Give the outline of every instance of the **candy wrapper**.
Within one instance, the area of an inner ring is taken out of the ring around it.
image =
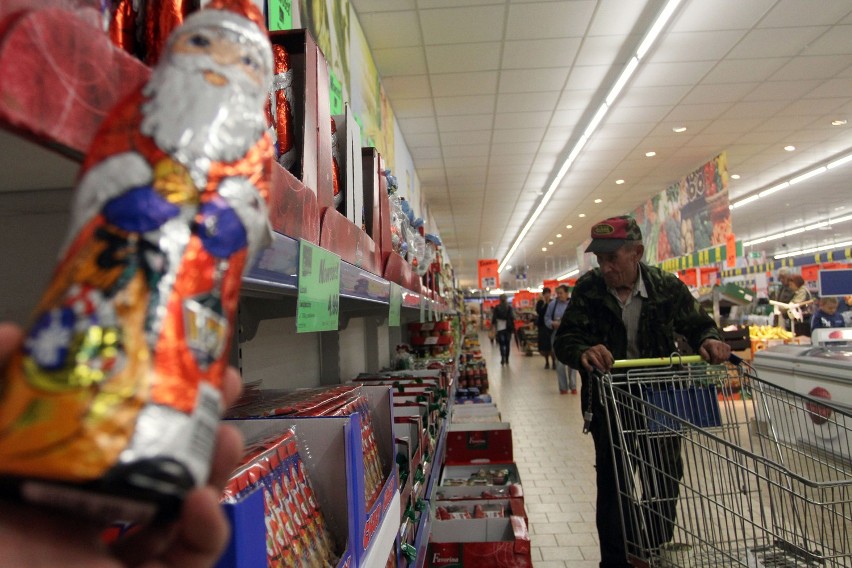
[[[298,175],[298,159],[296,141],[295,119],[293,111],[294,92],[293,85],[293,71],[290,65],[290,57],[287,51],[280,45],[272,46],[274,58],[274,74],[269,102],[270,114],[270,121],[273,127],[272,132],[275,143],[276,157],[280,165],[295,175]]]
[[[266,204],[272,154],[263,108],[272,69],[271,49],[260,12],[249,0],[242,4],[213,0],[206,9],[194,13],[173,33],[149,82],[118,105],[102,124],[83,165],[73,205],[69,233],[54,276],[37,307],[24,341],[6,368],[0,399],[0,472],[3,487],[31,501],[61,506],[86,514],[143,521],[175,515],[187,491],[207,481],[222,402],[221,389],[243,273],[250,267],[252,255],[269,242],[270,234]]]

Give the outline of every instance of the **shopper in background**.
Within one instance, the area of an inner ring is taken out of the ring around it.
[[[676,351],[675,334],[682,334],[697,353],[712,363],[725,362],[730,355],[730,347],[722,341],[719,330],[681,281],[673,275],[641,262],[644,250],[640,228],[632,217],[620,216],[594,224],[591,231],[592,242],[585,251],[595,254],[600,267],[589,271],[578,280],[554,341],[554,353],[557,359],[582,373],[581,410],[593,414],[589,426],[595,446],[597,491],[596,518],[601,556],[601,568],[628,567],[619,509],[627,511],[631,501],[619,496],[627,492],[623,473],[616,477],[615,468],[621,472],[622,457],[619,451],[613,457],[604,410],[592,371],[608,372],[616,359],[667,356]],[[641,441],[656,474],[643,476],[644,499],[652,503],[655,511],[646,518],[648,546],[655,547],[671,540],[683,468],[678,437],[663,436]],[[629,520],[632,515],[626,515],[626,529],[631,542],[639,542],[638,529]]]
[[[565,285],[561,285],[556,287],[556,298],[550,302],[545,313],[545,323],[552,335],[555,335],[565,311],[569,304],[569,288]],[[573,394],[577,394],[576,387],[576,376],[573,370],[569,368],[555,356],[554,361],[554,367],[557,373],[558,385],[560,394],[567,394],[570,389]]]
[[[218,502],[222,489],[241,456],[243,447],[240,435],[233,427],[220,425],[208,484],[189,493],[185,500],[179,519],[170,526],[153,526],[142,529],[111,547],[104,545],[101,539],[104,525],[21,503],[3,502],[0,508],[0,567],[54,568],[58,566],[119,568],[125,566],[147,566],[184,568],[209,567],[215,564],[229,541],[229,525]],[[4,367],[22,340],[22,331],[15,324],[0,324],[0,368]],[[241,381],[236,369],[228,368],[223,381],[224,405],[229,406],[238,399]]]
[[[844,321],[844,327],[852,327],[852,296],[845,296],[844,301],[847,308],[841,312]]]
[[[802,315],[803,321],[794,321],[788,312],[789,325],[788,329],[798,335],[804,335],[809,336],[811,330],[809,319],[813,311],[812,305],[808,303],[812,298],[810,292],[805,285],[804,278],[800,275],[796,274],[789,277],[788,282],[788,287],[792,290],[793,294],[789,302],[791,304],[795,304],[799,306],[799,310]]]
[[[496,333],[496,338],[500,349],[501,357],[501,365],[508,365],[511,348],[511,341],[512,337],[515,332],[514,315],[513,308],[508,302],[506,293],[499,296],[499,304],[494,307],[492,314],[492,326]]]
[[[776,289],[770,299],[785,304],[790,303],[794,292],[789,286],[789,282],[791,275],[791,270],[787,267],[779,269],[777,276],[780,286],[778,289]],[[786,328],[787,310],[779,306],[780,316],[775,319],[774,325]]]
[[[540,354],[544,356],[545,360],[545,369],[549,369],[551,356],[552,344],[552,334],[553,330],[546,325],[544,317],[548,306],[551,300],[551,291],[549,287],[544,287],[542,291],[542,296],[537,302],[535,308],[537,316],[536,322],[538,333],[538,347]],[[553,358],[553,364],[555,369],[556,362]]]
[[[813,316],[811,322],[811,330],[822,328],[845,327],[843,315],[837,312],[839,302],[836,297],[825,297],[819,299],[818,307]]]

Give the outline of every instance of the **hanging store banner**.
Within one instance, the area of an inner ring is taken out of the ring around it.
[[[297,309],[297,333],[337,330],[339,317],[340,257],[311,243],[300,240]]]
[[[726,244],[726,237],[732,230],[728,194],[727,154],[723,152],[716,157],[634,210],[633,215],[642,230],[646,261],[652,264],[672,258],[691,254],[699,250]]]
[[[500,286],[499,270],[499,263],[498,259],[478,259],[478,283],[480,289],[499,288]]]

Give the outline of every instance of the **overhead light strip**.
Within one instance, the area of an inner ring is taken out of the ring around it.
[[[502,272],[506,267],[523,240],[550,200],[564,177],[577,157],[623,89],[626,85],[642,59],[651,49],[680,4],[682,0],[669,0],[647,32],[635,54],[630,59],[622,72],[614,83],[601,106],[597,111],[584,130],[583,134],[575,144],[560,168],[537,206],[528,220],[523,227],[498,266],[498,271]]]
[[[776,184],[766,189],[732,203],[731,202],[730,209],[735,209],[766,197],[779,191],[788,188],[801,182],[812,178],[822,174],[827,171],[846,164],[852,161],[852,153],[847,155],[822,166],[817,167],[802,174],[793,177],[785,181]]]
[[[776,255],[773,256],[775,260],[792,257],[812,254],[823,251],[848,247],[852,246],[852,241],[847,241],[845,242],[837,243],[793,251]]]
[[[574,269],[560,276],[556,277],[556,280],[562,280],[570,278],[579,274],[579,269]]]
[[[761,237],[751,240],[743,242],[743,247],[748,247],[756,245],[801,233],[819,229],[847,222],[852,220],[852,214],[816,222],[806,226],[788,230]]]

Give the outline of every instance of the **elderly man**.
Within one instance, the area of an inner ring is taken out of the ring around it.
[[[681,334],[702,357],[712,363],[722,363],[730,356],[730,347],[722,341],[718,328],[692,296],[686,286],[673,275],[641,262],[644,250],[640,228],[632,217],[623,216],[606,219],[591,228],[592,242],[585,251],[595,253],[599,266],[579,278],[554,340],[554,354],[562,362],[582,372],[581,410],[592,415],[588,427],[593,436],[596,454],[597,498],[596,517],[602,561],[600,567],[628,567],[619,509],[619,486],[613,469],[621,467],[621,455],[614,461],[603,408],[597,388],[593,388],[592,370],[609,371],[616,359],[667,356],[677,351],[675,334]],[[677,499],[683,469],[677,438],[664,438],[646,441],[656,447],[649,448],[662,474],[643,480],[647,499],[651,499],[657,510],[646,519],[646,544],[655,548],[671,539]],[[639,538],[628,517],[624,522],[632,543]]]

